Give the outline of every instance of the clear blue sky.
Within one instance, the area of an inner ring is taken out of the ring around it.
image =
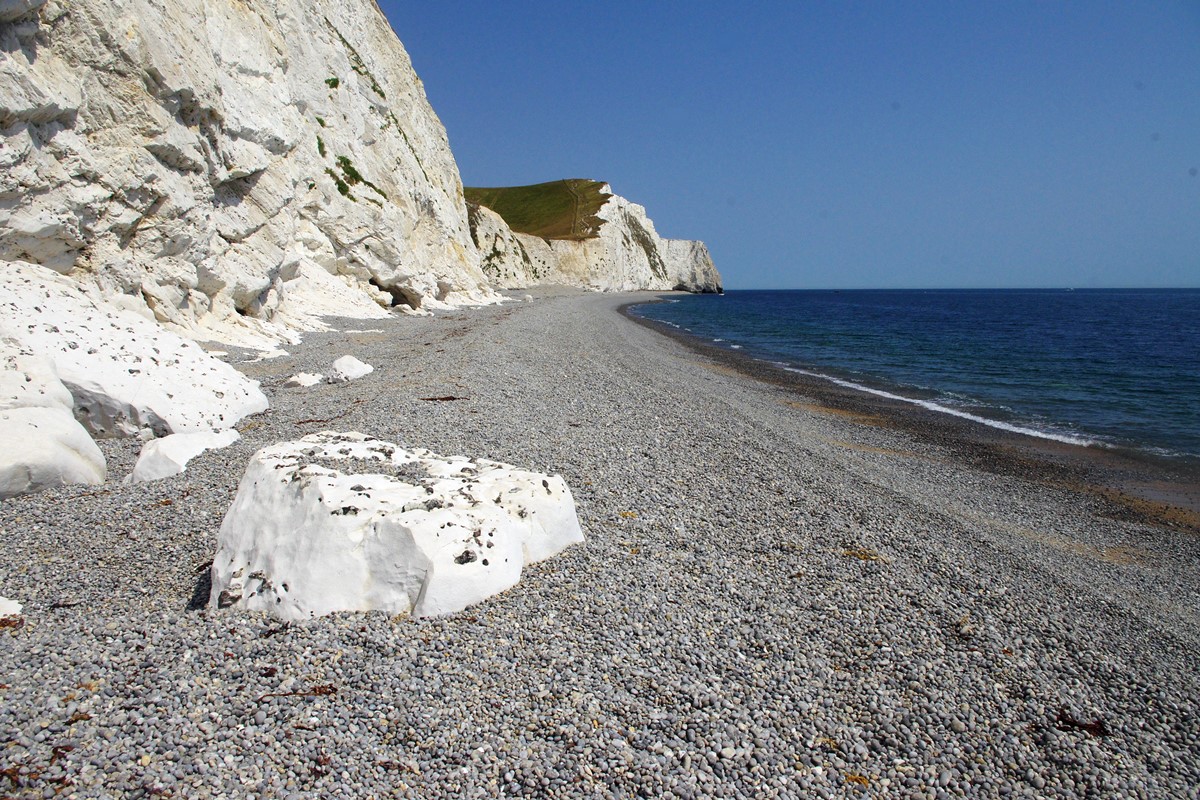
[[[729,288],[1200,286],[1200,2],[1049,2],[693,3],[381,2],[449,135],[465,184],[481,186],[517,185],[569,177],[604,179],[619,193],[646,206],[661,235],[706,240]]]

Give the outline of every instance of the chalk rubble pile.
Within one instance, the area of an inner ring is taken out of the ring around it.
[[[0,471],[6,496],[74,482],[101,483],[106,475],[103,457],[90,437],[203,433],[231,429],[242,417],[265,410],[268,404],[257,383],[208,353],[199,345],[167,330],[152,320],[88,293],[81,285],[42,266],[10,261],[0,269],[0,315],[7,323],[4,333],[5,362],[0,382],[6,389],[0,397],[4,412],[0,433],[11,445],[0,450]]]
[[[74,417],[72,394],[61,382],[52,362],[24,347],[4,328],[0,327],[0,498],[6,498],[46,487],[72,483],[97,484],[104,482],[106,471],[105,458],[87,432]]]

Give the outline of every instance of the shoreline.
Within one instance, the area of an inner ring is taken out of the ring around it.
[[[812,410],[855,419],[861,424],[892,427],[927,443],[949,448],[967,464],[1001,475],[1023,478],[1089,495],[1106,504],[1113,518],[1139,521],[1200,535],[1200,464],[1179,462],[1138,451],[1072,443],[1004,429],[838,383],[827,377],[803,373],[717,344],[687,331],[632,313],[631,308],[663,301],[659,299],[625,304],[619,310],[627,319],[672,339],[742,375],[784,388],[809,401]]]

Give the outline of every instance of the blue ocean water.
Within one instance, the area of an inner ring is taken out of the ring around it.
[[[1200,460],[1200,290],[729,291],[724,295],[695,295],[637,307],[634,314],[661,321],[723,346],[797,370],[1011,430],[1085,445],[1129,448],[1175,459]]]

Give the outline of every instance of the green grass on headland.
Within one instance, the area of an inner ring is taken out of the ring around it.
[[[602,223],[595,214],[611,195],[600,191],[605,183],[583,179],[569,179],[527,186],[488,188],[464,187],[464,195],[469,202],[484,206],[499,214],[514,231],[551,239],[581,240],[596,237]]]

